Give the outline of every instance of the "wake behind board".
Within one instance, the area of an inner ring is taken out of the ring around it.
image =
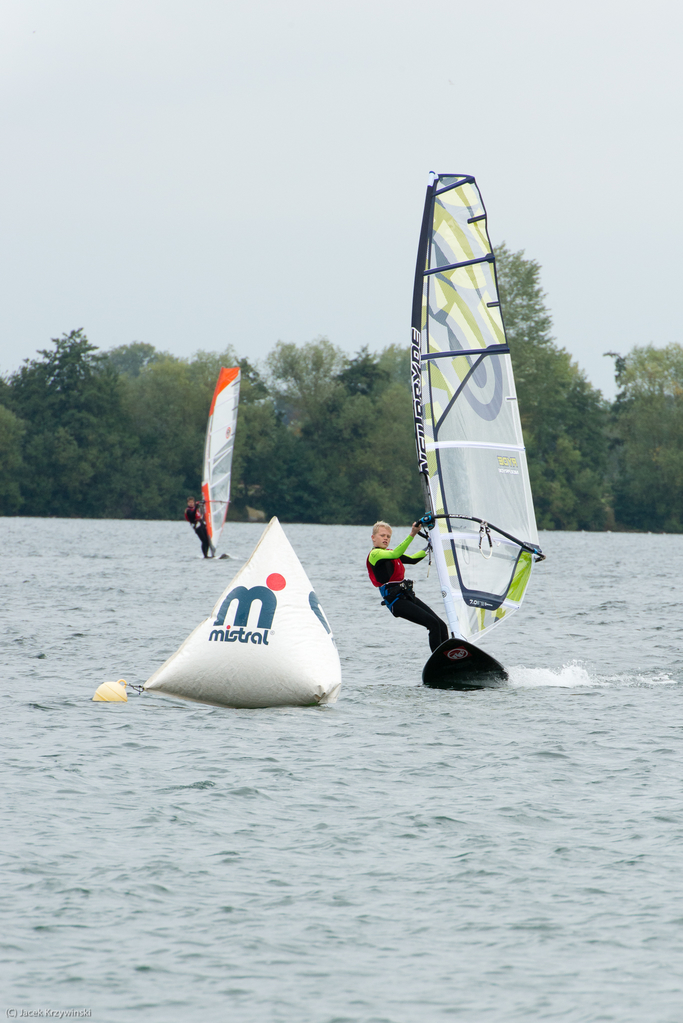
[[[497,660],[475,645],[461,639],[449,638],[434,651],[424,667],[422,675],[422,683],[427,687],[445,690],[467,690],[502,687],[507,681],[508,675],[505,669]]]

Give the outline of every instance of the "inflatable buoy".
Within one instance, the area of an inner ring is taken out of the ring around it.
[[[144,689],[199,702],[241,708],[318,705],[336,701],[341,685],[341,665],[330,626],[306,573],[277,519],[272,518],[250,558],[218,600],[211,615],[194,630],[177,651],[145,682]]]
[[[112,702],[127,702],[127,696],[125,688],[127,684],[125,680],[121,679],[117,681],[109,681],[101,684],[93,697],[93,701]]]

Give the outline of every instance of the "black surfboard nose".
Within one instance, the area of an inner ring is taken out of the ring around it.
[[[423,669],[422,682],[427,687],[446,690],[469,690],[502,687],[508,680],[508,675],[504,667],[493,657],[475,645],[463,640],[451,638],[442,643],[432,654]]]

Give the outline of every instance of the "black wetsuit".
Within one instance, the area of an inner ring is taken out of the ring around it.
[[[428,628],[430,648],[433,651],[449,638],[448,628],[440,617],[414,594],[411,583],[404,580],[403,564],[415,564],[424,558],[426,552],[422,551],[414,558],[403,553],[413,538],[409,537],[393,550],[386,550],[382,548],[374,548],[367,560],[368,573],[373,584],[379,588],[384,598],[384,603],[395,617],[402,618]]]
[[[192,526],[201,543],[203,556],[207,558],[211,545],[206,526],[202,513],[197,505],[191,510],[188,506],[185,511],[185,518]]]

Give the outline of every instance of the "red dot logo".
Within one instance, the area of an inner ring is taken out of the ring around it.
[[[451,660],[458,660],[463,659],[469,656],[469,652],[463,647],[450,649],[444,653],[446,657]]]
[[[266,586],[273,591],[279,591],[284,589],[286,585],[286,580],[280,573],[271,573],[266,580]]]

